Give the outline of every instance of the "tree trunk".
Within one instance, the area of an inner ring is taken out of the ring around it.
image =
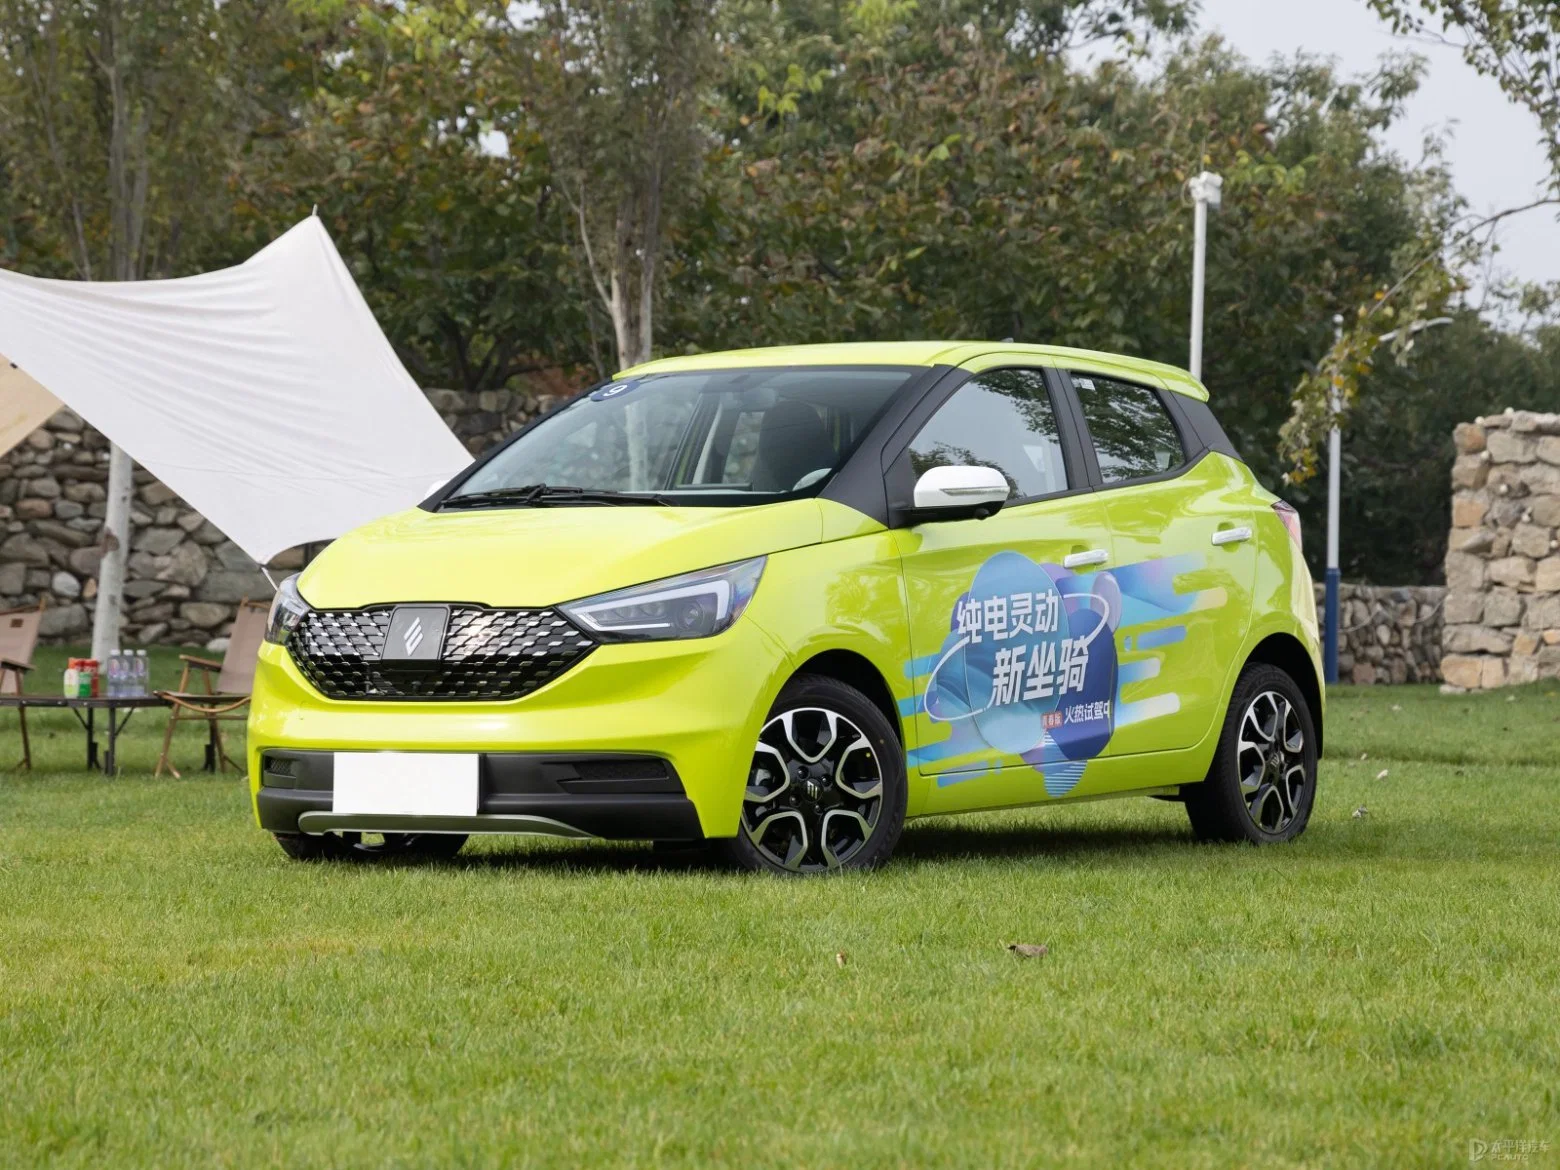
[[[110,194],[110,266],[112,280],[130,281],[142,277],[145,206],[149,181],[146,110],[133,101],[129,89],[133,63],[126,58],[121,25],[122,10],[116,2],[103,5],[99,30],[99,66],[104,72],[110,108],[108,171]],[[101,539],[104,551],[99,568],[92,638],[92,657],[105,664],[108,655],[120,648],[125,577],[130,539],[130,506],[133,489],[133,466],[130,456],[116,445],[111,445],[105,519]]]
[[[617,369],[622,370],[641,364],[650,357],[651,349],[650,340],[651,332],[650,307],[646,299],[640,296],[635,273],[614,269],[610,277],[611,298],[608,307],[613,323],[617,353]]]
[[[650,221],[638,192],[631,192],[620,200],[615,223],[615,244],[610,275],[610,299],[608,307],[614,326],[620,370],[640,364],[650,358],[653,334],[652,303],[654,256],[659,247],[658,225]]]
[[[99,567],[92,640],[92,657],[103,665],[110,653],[120,648],[123,594],[129,539],[129,517],[133,484],[133,466],[129,455],[115,444],[110,450],[109,475],[103,537],[104,553]]]
[[[633,194],[624,198],[619,205],[613,266],[609,279],[610,297],[608,306],[613,323],[618,353],[618,370],[627,369],[648,361],[652,353],[654,254],[659,245],[654,226],[643,219],[644,210]],[[652,483],[649,462],[649,440],[642,404],[627,401],[624,418],[629,469],[627,490],[642,491],[653,490],[661,485]]]

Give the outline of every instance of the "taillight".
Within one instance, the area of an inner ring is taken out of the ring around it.
[[[1296,547],[1302,548],[1301,523],[1297,510],[1291,505],[1281,500],[1274,503],[1272,507],[1284,525]]]

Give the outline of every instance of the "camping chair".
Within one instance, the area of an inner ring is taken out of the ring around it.
[[[0,694],[21,695],[24,691],[25,675],[33,668],[32,659],[39,633],[45,603],[41,600],[36,607],[4,611],[0,611]],[[23,752],[18,768],[31,768],[30,746],[26,720],[26,707],[18,706],[17,710],[20,723]]]
[[[193,655],[180,655],[184,666],[178,690],[157,692],[172,708],[154,777],[160,776],[165,766],[176,779],[182,776],[168,758],[175,729],[180,721],[198,720],[207,723],[210,739],[208,767],[224,770],[230,764],[239,772],[244,769],[224,752],[219,723],[246,719],[257,659],[267,623],[269,603],[245,600],[240,603],[230,632],[228,646],[221,662]],[[197,671],[204,690],[191,689],[191,676]]]

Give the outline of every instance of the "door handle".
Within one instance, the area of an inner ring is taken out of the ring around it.
[[[1102,564],[1108,560],[1108,552],[1102,548],[1070,554],[1063,558],[1063,566],[1068,569],[1089,565]]]
[[[1248,526],[1239,526],[1218,531],[1213,534],[1211,541],[1214,546],[1221,546],[1243,542],[1252,538],[1253,534],[1252,528]]]

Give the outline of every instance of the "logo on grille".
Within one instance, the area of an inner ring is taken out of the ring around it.
[[[403,640],[406,652],[409,656],[415,654],[416,649],[424,641],[424,635],[421,617],[413,618],[412,623],[405,632]]]
[[[439,659],[450,615],[449,606],[397,606],[393,612],[389,628],[386,632],[380,660],[387,662],[414,662],[433,661]]]

